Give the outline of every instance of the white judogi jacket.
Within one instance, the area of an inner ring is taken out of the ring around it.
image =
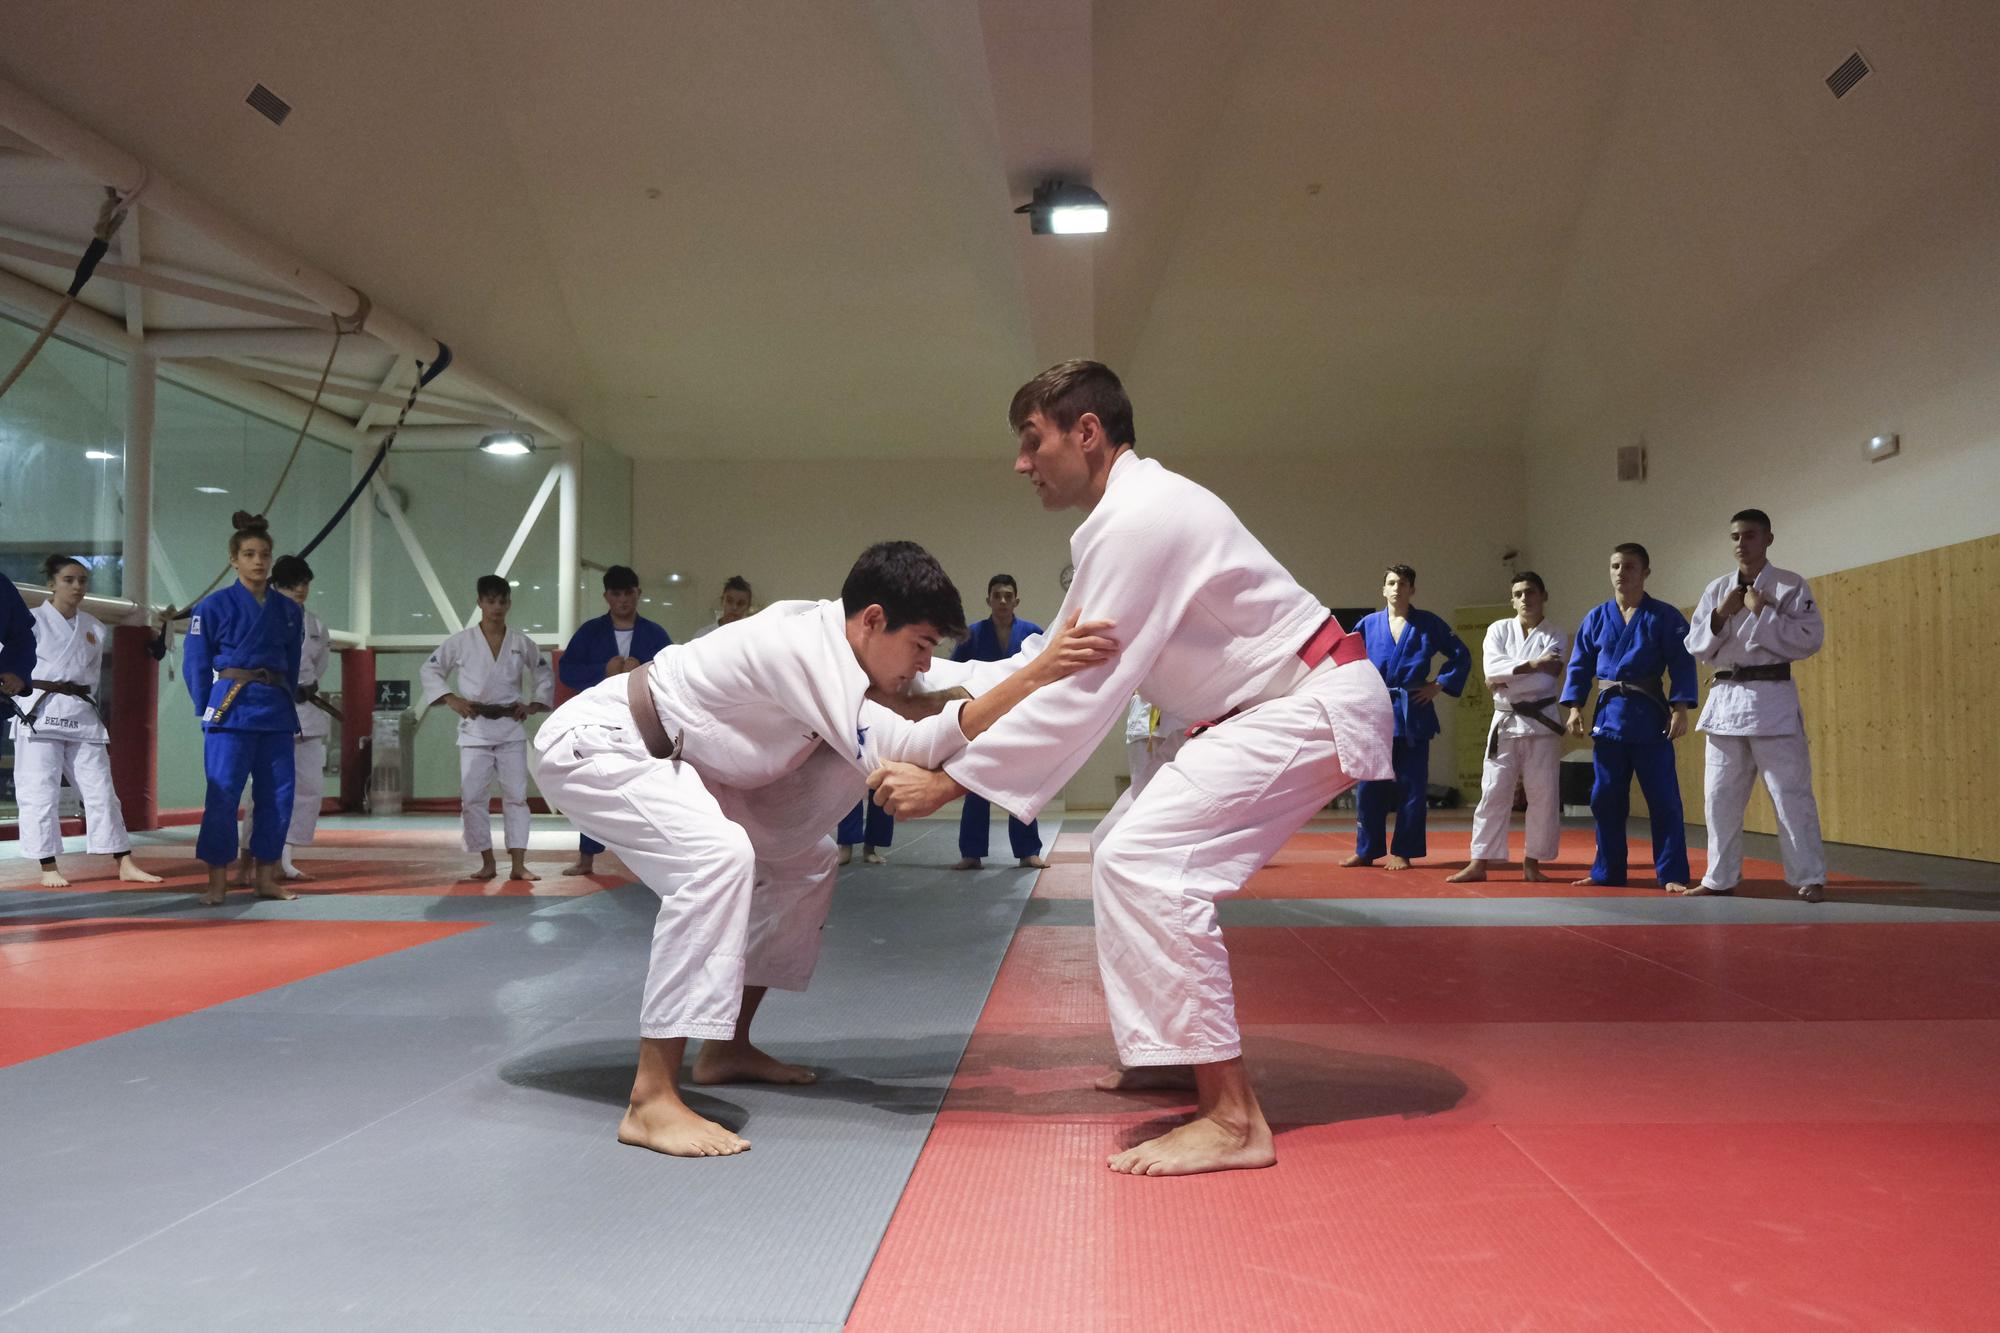
[[[1527,717],[1513,713],[1513,700],[1547,700],[1546,715],[1560,722],[1563,714],[1557,701],[1564,685],[1563,670],[1569,656],[1570,636],[1566,629],[1546,617],[1531,630],[1523,632],[1518,616],[1509,616],[1490,625],[1483,644],[1483,670],[1495,707],[1489,735],[1560,738],[1558,734]],[[1553,652],[1561,661],[1554,672],[1527,671],[1527,663]]]
[[[534,686],[532,701],[553,707],[554,685],[552,668],[529,637],[509,626],[497,655],[491,651],[478,622],[448,637],[425,663],[419,676],[424,690],[419,711],[426,710],[446,693],[455,693],[470,702],[503,705],[523,702],[521,683],[524,672],[533,672]],[[516,719],[473,717],[458,720],[457,739],[458,746],[496,746],[525,740],[525,725]],[[454,672],[458,678],[455,690],[449,681]]]
[[[1730,620],[1719,635],[1711,630],[1712,613],[1728,596],[1738,578],[1735,570],[1711,582],[1705,589],[1691,619],[1685,645],[1696,660],[1717,668],[1792,662],[1812,656],[1824,643],[1824,623],[1806,579],[1768,563],[1751,584],[1766,600],[1766,605],[1754,614],[1745,608]],[[1713,680],[1698,726],[1701,731],[1720,736],[1777,736],[1803,733],[1802,717],[1795,681],[1738,682]]]
[[[72,682],[86,686],[95,694],[99,686],[107,633],[102,623],[80,607],[72,620],[64,618],[51,601],[44,601],[33,609],[37,654],[32,676],[37,679]],[[109,737],[103,720],[86,700],[58,693],[43,702],[33,730],[34,739],[107,743]],[[29,712],[45,692],[36,691],[15,700],[23,715]],[[15,741],[26,739],[20,720],[12,723]]]
[[[845,637],[845,614],[840,601],[782,601],[690,642],[670,645],[653,658],[647,680],[653,703],[668,733],[682,736],[683,757],[731,817],[746,826],[761,853],[800,850],[819,841],[867,793],[866,778],[885,760],[903,760],[936,769],[964,748],[958,699],[933,716],[914,723],[865,697],[870,684]],[[591,725],[633,732],[625,675],[599,683],[566,703],[536,734],[537,749],[545,749],[570,730]]]
[[[302,608],[304,632],[298,683],[301,689],[316,685],[325,675],[330,665],[331,655],[330,636],[323,622],[308,609]],[[300,727],[298,734],[303,739],[324,739],[330,735],[332,719],[324,710],[313,704],[301,702],[297,706]]]
[[[1163,730],[1218,718],[1258,696],[1286,669],[1300,667],[1296,654],[1330,613],[1320,601],[1301,587],[1214,493],[1148,459],[1127,452],[1115,460],[1103,499],[1071,537],[1074,578],[1053,624],[1062,625],[1077,610],[1086,620],[1109,619],[1122,648],[1114,659],[1038,690],[970,744],[945,770],[954,780],[1024,820],[1032,819],[1082,766],[1102,739],[1123,717],[1135,690],[1161,710]],[[1344,770],[1357,778],[1390,775],[1390,737],[1344,712],[1331,718]],[[1041,651],[1047,635],[1036,635],[1012,658],[996,663],[937,663],[924,680],[931,685],[962,684],[976,696]]]

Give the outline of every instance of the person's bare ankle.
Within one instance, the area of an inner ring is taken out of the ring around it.
[[[982,868],[981,858],[965,857],[954,863],[951,869],[959,871],[974,870]]]
[[[736,1155],[751,1148],[750,1142],[719,1124],[699,1115],[674,1096],[629,1103],[620,1124],[617,1138],[622,1143],[677,1157],[708,1157]]]
[[[817,1082],[817,1074],[808,1067],[779,1061],[746,1040],[729,1039],[703,1041],[689,1077],[690,1082],[704,1086],[731,1083],[761,1083],[796,1086]]]
[[[1486,880],[1488,863],[1484,858],[1474,858],[1458,872],[1448,877],[1446,882],[1453,883],[1479,882]]]
[[[1548,882],[1549,877],[1541,871],[1539,861],[1532,858],[1525,858],[1523,864],[1523,881],[1528,882]]]
[[[1342,868],[1369,867],[1374,866],[1374,858],[1365,858],[1357,853],[1348,856],[1339,863]]]

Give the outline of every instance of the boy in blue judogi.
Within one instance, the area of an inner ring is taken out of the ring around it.
[[[299,728],[295,702],[304,636],[302,607],[268,587],[273,548],[265,519],[238,511],[228,549],[238,581],[202,599],[194,608],[184,647],[184,679],[205,731],[206,797],[196,856],[208,866],[208,885],[200,900],[207,907],[223,903],[228,869],[238,852],[237,807],[246,782],[254,780],[250,851],[255,860],[255,889],[260,898],[291,899],[297,896],[276,877],[293,805],[294,769],[293,739]]]
[[[0,692],[10,696],[28,694],[37,654],[33,615],[11,580],[0,574]]]
[[[1687,731],[1687,710],[1696,698],[1696,669],[1685,643],[1689,625],[1678,609],[1643,592],[1650,565],[1645,547],[1633,542],[1615,547],[1609,564],[1614,597],[1587,613],[1576,635],[1561,697],[1571,735],[1585,735],[1582,707],[1595,680],[1599,692],[1593,735],[1594,778],[1591,805],[1596,827],[1596,855],[1589,875],[1576,883],[1623,887],[1627,878],[1627,825],[1631,779],[1636,774],[1649,807],[1655,868],[1660,888],[1685,893],[1690,875],[1673,743]]]
[[[616,564],[605,571],[602,582],[607,614],[580,624],[556,666],[558,677],[569,690],[579,693],[614,675],[626,673],[652,658],[673,641],[664,627],[637,614],[641,591],[635,570]],[[594,872],[594,857],[605,849],[602,844],[580,833],[578,860],[563,871],[564,875],[588,875]]]
[[[1440,692],[1460,696],[1470,674],[1471,651],[1440,616],[1411,606],[1417,576],[1410,565],[1393,565],[1385,570],[1385,609],[1363,618],[1357,630],[1365,639],[1369,658],[1387,684],[1394,709],[1393,779],[1365,781],[1358,784],[1356,851],[1341,864],[1348,867],[1372,865],[1388,851],[1387,870],[1401,870],[1425,855],[1429,746],[1441,728],[1433,701]],[[1393,841],[1385,842],[1387,816],[1393,807],[1397,816]],[[1446,659],[1435,680],[1429,677],[1433,657]]]
[[[1012,575],[996,574],[989,581],[987,596],[990,618],[970,625],[967,638],[955,649],[952,660],[999,662],[1013,657],[1028,639],[1043,632],[1042,627],[1017,617],[1019,591]],[[960,870],[978,869],[989,850],[991,802],[969,791],[963,798],[959,837],[960,860],[952,868]],[[1038,821],[1023,822],[1009,814],[1008,829],[1011,850],[1022,868],[1047,868],[1042,857]]]

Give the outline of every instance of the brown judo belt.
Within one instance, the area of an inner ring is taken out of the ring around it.
[[[33,679],[30,683],[32,689],[42,692],[25,714],[16,709],[17,715],[31,729],[38,719],[47,700],[54,695],[62,695],[83,699],[102,720],[103,714],[101,705],[85,686],[76,682]]]
[[[1563,735],[1565,728],[1562,723],[1548,715],[1547,709],[1558,702],[1555,696],[1536,700],[1523,701],[1510,705],[1510,709],[1495,711],[1501,713],[1511,711],[1514,715],[1528,718],[1557,735]],[[1499,731],[1496,724],[1490,731],[1486,757],[1490,759],[1497,757]]]
[[[639,732],[649,754],[658,759],[681,760],[684,732],[669,736],[653,702],[648,682],[651,665],[650,661],[628,673],[627,701],[635,726]]]
[[[210,713],[206,720],[211,725],[219,724],[246,685],[252,683],[259,683],[282,689],[286,686],[285,678],[280,672],[265,668],[240,668],[228,667],[215,671],[216,678],[230,680],[232,684],[222,701]]]

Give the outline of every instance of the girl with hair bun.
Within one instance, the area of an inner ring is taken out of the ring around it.
[[[184,648],[184,677],[205,734],[206,799],[196,854],[209,870],[202,906],[220,906],[227,892],[228,869],[239,851],[235,812],[247,782],[253,787],[252,828],[249,851],[255,862],[254,885],[259,898],[290,900],[297,895],[276,878],[294,798],[293,738],[299,729],[295,701],[304,639],[300,604],[270,588],[273,546],[266,519],[237,510],[228,550],[238,581],[202,599],[194,608]]]
[[[131,859],[129,838],[108,763],[108,731],[94,692],[100,681],[107,635],[104,625],[81,607],[89,586],[89,568],[70,556],[50,555],[41,569],[50,597],[33,611],[36,651],[31,693],[21,699],[13,730],[20,855],[39,861],[43,887],[68,887],[56,861],[62,846],[59,805],[61,783],[66,776],[84,804],[88,853],[116,857],[118,880],[140,883],[161,882]]]

